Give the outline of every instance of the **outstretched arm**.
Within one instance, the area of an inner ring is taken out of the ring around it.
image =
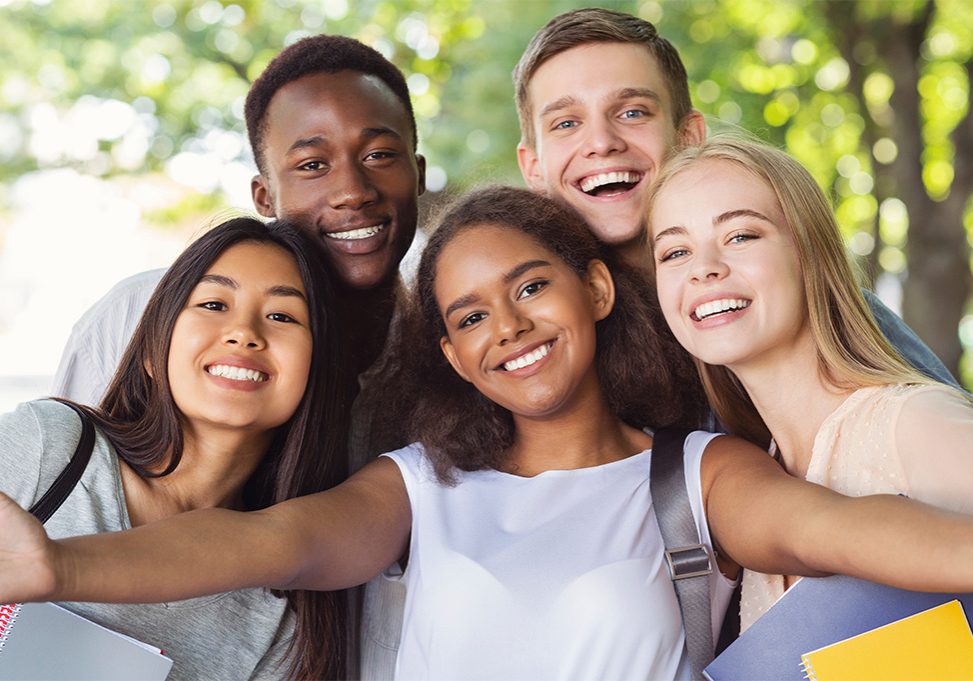
[[[50,541],[39,524],[6,497],[0,497],[0,603],[32,600],[63,600],[117,602],[153,602],[174,600],[254,586],[327,590],[339,589],[365,582],[405,553],[411,524],[411,512],[403,481],[395,463],[383,457],[332,490],[286,501],[262,511],[246,513],[217,509],[194,511],[128,531]]]
[[[907,589],[926,591],[973,592],[973,517],[948,512],[901,497],[890,495],[848,497],[788,475],[768,455],[752,445],[732,437],[720,437],[711,442],[704,455],[702,474],[708,521],[716,541],[729,556],[742,565],[766,573],[816,576],[834,573],[846,574]]]

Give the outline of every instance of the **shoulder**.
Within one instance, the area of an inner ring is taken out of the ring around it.
[[[109,325],[109,331],[117,330],[118,322],[133,319],[137,321],[156,287],[166,272],[165,267],[137,274],[122,280],[113,286],[108,292],[86,311],[75,325],[72,336],[87,335],[105,330],[105,324]]]
[[[713,489],[717,484],[726,488],[737,486],[741,490],[755,483],[757,476],[773,476],[786,475],[775,459],[766,451],[746,440],[732,435],[716,434],[709,434],[701,460],[700,476],[704,500],[708,499]]]
[[[418,480],[427,476],[432,469],[424,448],[421,443],[416,442],[396,450],[384,453],[378,458],[392,460],[400,470],[407,483],[411,480]]]
[[[125,306],[123,310],[128,311],[136,310],[140,314],[145,305],[166,272],[166,268],[160,268],[133,275],[122,280],[116,284],[98,301],[89,310],[82,319],[89,318],[93,315],[105,315],[117,310],[119,305]]]
[[[958,390],[939,385],[912,385],[908,386],[894,386],[887,390],[889,404],[895,415],[895,438],[901,444],[914,443],[917,439],[926,445],[943,432],[962,432],[970,436],[969,442],[973,444],[973,399]]]
[[[6,435],[17,435],[28,436],[32,434],[42,436],[64,432],[68,435],[77,438],[81,431],[81,426],[79,418],[71,408],[64,404],[55,400],[41,399],[20,404],[14,411],[0,415],[0,430]]]
[[[44,487],[49,478],[64,467],[73,452],[81,432],[80,421],[70,408],[53,400],[39,400],[21,404],[13,411],[0,416],[0,467],[3,471],[0,481],[0,489],[26,507],[36,498],[38,490]]]

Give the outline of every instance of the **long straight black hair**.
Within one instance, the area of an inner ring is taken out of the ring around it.
[[[330,315],[334,307],[332,288],[318,244],[295,227],[279,221],[266,224],[254,218],[238,217],[221,223],[190,245],[168,269],[152,296],[98,410],[89,410],[122,459],[143,477],[163,477],[179,467],[184,449],[181,415],[173,399],[167,368],[173,328],[193,289],[218,258],[232,246],[242,243],[272,244],[286,251],[295,260],[306,292],[313,345],[309,374],[305,392],[291,419],[276,429],[271,446],[244,487],[244,503],[247,510],[259,509],[287,499],[328,489],[347,477],[346,438],[350,396],[343,349]],[[289,674],[296,678],[343,678],[346,609],[344,593],[293,591],[286,595],[297,616],[296,632],[289,649]]]

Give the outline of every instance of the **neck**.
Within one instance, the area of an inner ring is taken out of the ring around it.
[[[193,428],[186,427],[183,434],[184,444],[180,463],[173,472],[165,476],[153,478],[139,476],[133,469],[122,462],[122,480],[132,527],[193,510],[218,507],[239,509],[243,507],[243,488],[258,466],[270,445],[273,432],[254,433],[249,431]]]
[[[363,373],[375,363],[385,347],[391,321],[395,309],[398,284],[397,277],[373,289],[359,290],[344,288],[338,291],[337,318],[341,327],[341,333],[347,338],[355,340],[347,349],[356,375]]]
[[[812,343],[803,347],[779,360],[731,368],[741,382],[770,431],[777,445],[787,472],[801,478],[805,477],[812,454],[815,437],[823,422],[847,397],[853,390],[833,386],[819,371],[816,351]]]
[[[626,458],[651,446],[651,439],[642,432],[625,424],[610,411],[599,386],[595,372],[585,381],[594,382],[588,389],[575,391],[588,396],[558,410],[557,415],[534,417],[514,415],[515,436],[513,444],[507,452],[504,470],[527,478],[548,470],[568,470],[596,466]]]

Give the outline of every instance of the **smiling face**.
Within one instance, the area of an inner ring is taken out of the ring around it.
[[[168,375],[174,401],[187,423],[194,429],[204,426],[265,432],[286,422],[295,411],[305,391],[311,361],[312,341],[305,289],[294,259],[284,250],[274,245],[249,242],[242,242],[227,249],[213,264],[192,291],[173,328],[168,359]]]
[[[650,226],[658,292],[665,317],[677,339],[691,354],[709,364],[726,366],[735,372],[749,365],[799,361],[809,353],[814,357],[814,342],[810,332],[799,254],[775,193],[765,181],[737,164],[723,160],[706,160],[676,174],[663,186],[653,205]]]
[[[528,88],[535,143],[534,149],[522,144],[518,147],[519,166],[529,187],[565,202],[580,212],[598,238],[625,251],[637,248],[644,231],[644,199],[664,160],[677,143],[701,140],[705,130],[700,116],[695,111],[686,118],[679,132],[673,122],[671,94],[655,57],[642,45],[623,43],[592,43],[565,50],[543,63],[532,76]]]
[[[455,371],[489,399],[512,412],[515,417],[551,417],[583,399],[590,390],[600,391],[594,366],[596,339],[595,323],[610,312],[615,291],[605,264],[593,260],[583,278],[553,253],[516,228],[486,224],[465,229],[444,247],[436,263],[435,297],[448,334],[440,344]]]
[[[415,234],[418,196],[424,191],[424,159],[414,153],[410,119],[401,102],[380,78],[353,71],[310,74],[284,85],[274,95],[266,113],[263,155],[266,174],[255,177],[252,184],[254,203],[261,215],[291,220],[322,241],[331,270],[345,287],[366,290],[391,281]]]

